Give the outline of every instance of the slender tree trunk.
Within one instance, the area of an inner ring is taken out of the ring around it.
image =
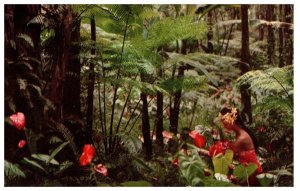
[[[163,138],[162,134],[163,130],[163,94],[161,92],[157,92],[157,104],[156,121],[156,138],[159,145],[163,145]],[[162,78],[163,76],[163,71],[160,67],[158,70],[158,77]]]
[[[152,157],[152,144],[150,130],[150,126],[148,109],[147,94],[143,92],[140,95],[142,102],[142,132],[144,140],[144,144],[143,145],[145,149],[146,153],[146,159],[151,159]],[[141,74],[141,81],[145,81],[146,80],[144,74]]]
[[[279,67],[283,67],[285,65],[284,60],[283,51],[284,41],[284,37],[283,28],[279,28],[278,35],[279,35],[278,38],[279,42],[278,53]],[[279,9],[278,13],[279,11],[278,18],[279,16],[279,21],[283,22],[283,5],[279,5]]]
[[[265,8],[264,9],[265,5],[258,5],[259,7],[258,13],[258,17],[256,18],[261,19],[265,19],[265,10],[264,12]],[[263,41],[264,39],[264,26],[260,26],[259,29],[259,37],[258,37],[260,41]]]
[[[286,52],[286,65],[292,65],[293,63],[293,38],[292,40],[293,31],[287,28],[285,28],[284,31],[284,48]],[[285,20],[283,20],[287,23],[291,23],[293,22],[292,20],[293,16],[292,9],[293,5],[286,4],[288,5],[284,5],[284,10]]]
[[[212,43],[213,35],[212,24],[213,26],[212,21],[212,11],[209,11],[208,14],[208,27],[209,25],[207,36],[207,53],[213,53],[213,45]]]
[[[91,140],[92,140],[93,119],[93,112],[94,106],[93,108],[94,90],[95,75],[94,72],[94,60],[91,60],[89,68],[88,85],[87,105],[87,111],[86,115],[87,125],[87,129],[88,139]],[[96,30],[95,19],[93,15],[90,21],[91,21],[91,40],[93,41],[94,45],[94,46],[91,50],[91,55],[95,55],[96,53],[95,45],[96,39]]]
[[[181,100],[182,90],[180,90],[176,92],[174,96],[174,102],[173,107],[174,108],[170,107],[170,131],[176,135],[178,131],[178,125],[180,110],[180,106]],[[187,40],[182,40],[182,47],[181,52],[182,54],[186,54],[187,52]],[[184,70],[185,70],[184,66],[180,66],[178,69],[178,73],[177,78],[179,79],[183,77],[184,75]]]
[[[270,26],[268,26],[268,49],[267,47],[268,62],[270,65],[274,65],[274,56],[275,44],[275,40],[273,28],[270,24]],[[267,21],[272,21],[274,17],[274,5],[267,5],[266,18]]]
[[[241,75],[245,74],[246,72],[250,71],[251,61],[250,53],[249,48],[249,37],[248,16],[248,9],[249,5],[247,5],[243,4],[242,6],[241,4],[241,20],[242,22],[241,27],[242,31],[242,35],[241,42],[242,40],[241,57],[241,64],[240,62]],[[242,116],[244,121],[248,123],[252,123],[251,99],[251,93],[249,89],[249,85],[243,85],[240,87],[242,107]],[[244,64],[247,63],[249,64]]]

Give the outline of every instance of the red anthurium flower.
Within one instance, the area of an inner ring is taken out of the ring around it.
[[[108,174],[108,171],[106,167],[102,164],[101,163],[99,164],[94,166],[94,169],[101,174],[105,176],[109,175]]]
[[[194,139],[196,138],[194,137],[198,134],[200,134],[195,130],[189,132],[189,136]]]
[[[196,134],[195,136],[194,143],[197,147],[201,148],[205,147],[206,143],[206,141],[205,137],[199,134]]]
[[[83,148],[83,152],[88,153],[86,154],[94,156],[95,152],[95,148],[93,146],[89,144],[85,144]]]
[[[163,131],[162,133],[163,137],[168,139],[172,139],[172,137],[173,137],[171,133],[167,131]]]
[[[177,156],[172,162],[173,165],[177,167],[179,167],[179,158]]]
[[[210,147],[209,151],[209,155],[212,157],[213,157],[219,154],[220,153],[224,154],[227,149],[232,149],[232,143],[228,140],[224,140],[226,141],[221,142],[223,141],[219,141],[215,143],[215,144]]]
[[[25,115],[23,113],[19,112],[17,112],[17,113],[10,116],[10,118],[14,126],[19,130],[23,130],[25,125]]]
[[[26,145],[26,141],[24,140],[20,140],[18,144],[18,146],[20,149],[24,147]]]
[[[91,162],[93,158],[95,153],[95,149],[92,145],[88,144],[85,144],[83,148],[83,152],[80,158],[80,164],[81,166],[85,166]]]

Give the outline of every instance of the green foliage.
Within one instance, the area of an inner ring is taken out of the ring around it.
[[[236,186],[236,185],[230,182],[227,182],[218,180],[211,178],[209,178],[205,177],[203,181],[204,182],[204,186],[207,187],[232,187]]]
[[[143,180],[139,180],[141,181],[129,181],[121,183],[122,186],[129,187],[151,187],[152,185],[151,183]]]
[[[260,184],[265,187],[270,186],[270,185],[273,181],[274,177],[274,175],[269,173],[263,173],[261,174],[260,174],[256,176]]]
[[[193,186],[203,186],[204,184],[203,180],[204,176],[203,163],[201,159],[197,153],[194,154],[190,157],[180,152],[179,155],[179,162],[180,172],[182,176],[186,179],[188,185]]]
[[[55,123],[57,130],[62,134],[64,138],[68,141],[69,145],[73,152],[75,157],[76,157],[76,159],[79,154],[79,152],[75,143],[74,138],[74,137],[68,128],[66,128],[63,124],[59,123]]]
[[[249,164],[246,168],[243,164],[242,166],[242,164],[235,166],[235,168],[233,172],[233,175],[236,176],[240,183],[243,183],[247,181],[248,182],[249,177],[255,172],[257,168],[256,164],[250,163]]]
[[[50,164],[48,163],[55,165],[59,165],[59,164],[56,160],[52,158],[53,159],[49,160],[50,158],[50,156],[49,155],[41,154],[32,154],[31,157],[35,159],[37,159],[47,164]]]
[[[50,175],[58,175],[60,174],[71,166],[73,163],[69,161],[65,161],[61,163],[60,163],[56,160],[53,158],[70,142],[65,142],[61,144],[56,148],[52,151],[50,155],[42,154],[32,154],[30,159],[26,157],[23,158],[22,162],[35,168],[38,169],[44,173]]]
[[[70,143],[68,141],[63,143],[55,149],[51,154],[46,162],[47,165],[50,161],[51,164],[51,162],[58,153],[68,144]]]
[[[169,79],[162,81],[160,85],[163,89],[168,91],[170,94],[174,94],[176,92],[180,90],[188,91],[195,90],[200,90],[205,91],[205,90],[207,87],[207,78],[204,76],[188,76],[186,77],[179,78],[172,80],[174,79]]]
[[[129,135],[123,134],[125,135],[121,135],[121,140],[123,141],[124,145],[124,146],[127,150],[130,153],[134,154],[139,153],[142,149],[142,142],[135,136]]]
[[[219,173],[227,175],[229,170],[229,165],[232,163],[233,159],[233,151],[229,149],[227,149],[224,155],[220,154],[214,157],[212,160],[214,167],[214,171],[215,173]]]
[[[26,178],[26,175],[25,174],[17,165],[5,160],[4,163],[4,169],[5,179],[9,179],[10,180],[20,178]]]

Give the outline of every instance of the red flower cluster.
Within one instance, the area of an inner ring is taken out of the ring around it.
[[[197,132],[198,131],[192,130],[194,131],[189,132],[189,136],[194,139],[194,143],[197,147],[201,148],[205,147],[206,143],[206,141],[205,137]]]
[[[25,124],[25,116],[22,112],[18,112],[15,114],[13,114],[9,117],[12,122],[12,125],[16,127],[19,130],[24,130]],[[20,140],[18,144],[18,148],[22,148],[26,145],[26,141],[24,140]]]
[[[18,144],[18,148],[20,148],[20,149],[24,147],[26,145],[26,141],[24,140],[20,140]]]
[[[91,162],[93,158],[95,153],[95,149],[92,145],[88,144],[85,144],[83,148],[83,152],[80,158],[80,164],[81,166],[85,166]]]
[[[25,115],[23,113],[19,112],[17,112],[17,113],[10,116],[10,118],[12,122],[13,126],[14,126],[19,130],[24,130],[25,124]]]
[[[108,174],[108,171],[106,167],[102,164],[101,163],[99,164],[94,166],[94,169],[101,174],[105,176],[109,175]]]
[[[227,149],[232,149],[232,143],[228,140],[224,140],[226,141],[219,141],[215,143],[215,144],[210,147],[209,152],[209,156],[212,157],[212,158],[220,153],[224,154]]]

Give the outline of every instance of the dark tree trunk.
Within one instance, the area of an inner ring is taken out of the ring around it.
[[[208,25],[209,27],[207,35],[207,53],[213,53],[213,43],[212,45],[213,34],[212,25],[213,27],[212,20],[212,11],[209,11],[208,14]]]
[[[70,50],[70,64],[68,64],[66,72],[66,77],[64,87],[63,107],[64,109],[64,118],[68,118],[68,116],[76,116],[77,118],[81,118],[81,114],[80,93],[80,75],[81,65],[79,56],[80,52],[80,47],[78,44],[80,40],[80,20],[74,22],[73,30],[72,30],[71,34],[71,38],[72,46]],[[73,15],[74,18],[77,15]]]
[[[55,107],[55,112],[52,117],[56,122],[61,122],[63,118],[63,106],[64,84],[66,74],[66,70],[70,60],[71,37],[72,23],[72,16],[71,5],[65,5],[66,7],[63,19],[59,25],[55,29],[55,40],[57,43],[57,47],[54,48],[58,55],[55,59],[53,63],[53,68],[51,76],[52,76],[51,80],[48,82],[48,86],[45,93],[47,97],[51,100]]]
[[[285,28],[284,31],[284,48],[286,52],[285,54],[286,58],[286,65],[292,65],[293,63],[293,31],[287,28]],[[285,20],[283,20],[287,23],[293,23],[292,17],[293,19],[292,9],[293,5],[284,5],[284,10]]]
[[[279,42],[278,47],[278,58],[279,62],[278,66],[281,67],[283,67],[285,65],[284,60],[283,51],[284,41],[283,28],[279,28],[278,31],[278,36],[279,34],[278,38]],[[278,10],[279,14],[278,15],[279,19],[278,20],[282,22],[283,22],[283,5],[279,5],[279,12]]]
[[[162,134],[163,130],[163,94],[161,92],[157,92],[157,104],[156,121],[156,138],[159,145],[163,145],[163,138]],[[158,71],[158,77],[162,78],[163,76],[163,70],[160,68]]]
[[[80,75],[81,65],[79,56],[80,52],[80,47],[78,43],[80,42],[80,25],[81,19],[77,20],[73,20],[72,30],[71,35],[71,41],[72,45],[70,49],[69,58],[70,62],[67,67],[65,81],[64,85],[63,106],[63,120],[64,124],[72,133],[75,137],[75,141],[78,148],[82,148],[83,144],[86,142],[82,132],[82,118],[80,98],[80,89],[81,85],[80,80]],[[73,18],[76,18],[78,16],[75,14],[73,14]]]
[[[174,94],[174,102],[173,107],[170,107],[170,131],[176,135],[178,131],[178,124],[180,111],[180,107],[182,91],[181,89]],[[183,54],[187,54],[187,40],[182,40],[182,46],[181,53]],[[180,66],[178,69],[178,73],[177,78],[179,79],[183,77],[184,75],[184,70],[185,70],[184,66]]]
[[[152,144],[150,132],[150,126],[148,110],[147,94],[143,92],[139,95],[141,96],[142,104],[142,132],[144,140],[144,144],[143,145],[145,149],[146,153],[146,159],[151,159],[152,155]],[[144,74],[141,74],[141,81],[145,81],[145,77]]]
[[[242,35],[241,42],[242,40],[241,57],[241,64],[240,62],[241,75],[245,74],[246,72],[250,71],[251,61],[250,53],[249,48],[249,37],[248,16],[248,9],[249,5],[243,5],[245,4],[241,5],[241,20],[242,22],[241,27],[242,31]],[[240,88],[241,95],[242,109],[242,116],[244,121],[248,123],[252,123],[251,98],[251,93],[249,89],[249,85],[242,85]]]
[[[270,65],[274,65],[274,56],[275,44],[275,40],[273,28],[270,24],[270,26],[268,26],[268,49],[267,47],[268,62]],[[266,18],[267,21],[272,21],[274,18],[274,5],[267,5]]]
[[[94,70],[94,62],[95,61],[91,60],[90,64],[88,80],[88,86],[87,105],[87,111],[86,115],[87,125],[87,131],[89,140],[91,140],[92,136],[93,122],[93,108],[94,88],[95,77]],[[96,30],[95,19],[93,15],[90,21],[91,21],[91,39],[93,42],[94,44],[96,41]],[[94,55],[96,54],[95,43],[94,46],[91,50],[91,54]]]
[[[178,123],[179,119],[180,107],[181,100],[182,90],[180,90],[176,92],[174,96],[174,104],[172,109],[171,107],[170,116],[170,131],[176,135],[178,131]],[[182,78],[184,75],[184,67],[182,66],[178,68],[178,73],[177,78]]]

